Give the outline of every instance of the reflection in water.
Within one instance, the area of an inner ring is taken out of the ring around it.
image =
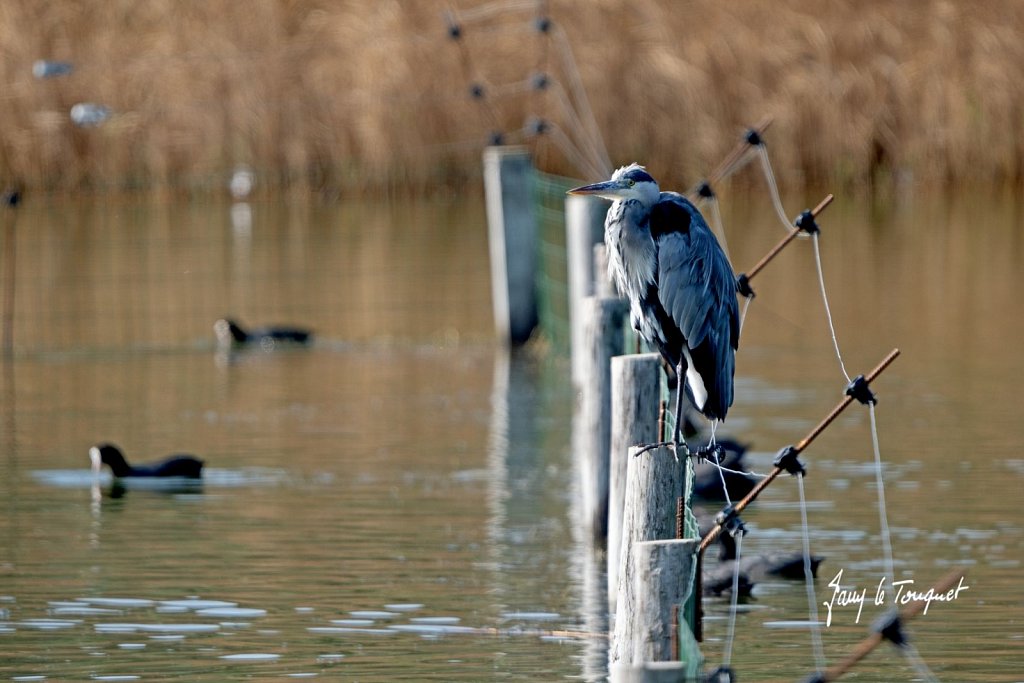
[[[571,511],[573,469],[557,463],[567,454],[552,451],[545,443],[553,426],[550,419],[554,409],[566,419],[572,412],[573,395],[565,389],[554,394],[544,386],[543,366],[526,350],[510,352],[500,349],[495,355],[488,451],[489,473],[488,481],[490,517],[488,526],[495,595],[505,609],[501,615],[502,620],[511,624],[538,624],[542,631],[568,629],[597,637],[583,637],[582,676],[584,680],[603,680],[606,675],[606,619],[602,618],[603,611],[574,594],[573,599],[580,621],[576,623],[559,613],[539,610],[549,604],[523,604],[524,581],[545,581],[550,574],[567,573],[574,578],[574,585],[594,571],[596,552],[593,548],[580,548],[579,527]],[[552,557],[548,546],[541,544],[555,532],[566,533],[566,526],[573,540],[568,557]],[[545,571],[533,577],[522,577],[523,570],[534,571],[543,566]],[[583,581],[583,590],[592,585],[594,581]],[[550,401],[557,401],[561,404],[555,409]]]
[[[216,681],[312,674],[372,681],[433,678],[453,681],[599,679],[607,660],[601,640],[555,637],[554,631],[604,631],[602,565],[573,520],[572,392],[564,359],[492,349],[482,208],[436,202],[402,206],[251,204],[251,231],[239,234],[226,207],[118,202],[19,207],[13,313],[14,353],[4,362],[0,554],[0,629],[4,677],[46,675],[53,681],[128,675]],[[1006,680],[1017,653],[1021,522],[1011,509],[1024,472],[1016,448],[1024,435],[1013,379],[1024,374],[1024,360],[1005,343],[1024,334],[1013,287],[1024,253],[1014,205],[921,202],[869,217],[853,202],[830,207],[821,243],[831,303],[848,366],[859,371],[895,345],[904,353],[876,387],[897,575],[928,583],[954,564],[970,564],[966,598],[931,609],[911,626],[919,652],[943,680]],[[761,275],[738,358],[738,390],[729,430],[750,448],[749,468],[767,472],[776,449],[802,435],[841,394],[806,241],[796,243]],[[812,550],[827,557],[817,595],[839,568],[854,585],[873,585],[882,570],[867,414],[851,408],[806,454]],[[806,630],[778,626],[806,620],[806,599],[800,585],[765,581],[737,620],[733,665],[750,680],[790,680],[810,664]],[[85,455],[89,445],[107,437],[140,452],[198,451],[209,464],[202,492],[168,494],[132,488],[112,498],[107,480],[94,489]],[[248,353],[217,366],[211,324],[226,314],[254,321],[297,320],[317,330],[319,342],[300,353]],[[748,511],[744,553],[800,548],[797,490],[783,479]],[[725,202],[724,224],[746,238],[730,240],[736,264],[752,264],[779,236],[764,207]],[[823,634],[826,656],[834,662],[863,637],[865,624],[840,611]],[[880,650],[857,669],[866,680],[909,680],[913,673],[900,658]],[[717,662],[723,648],[725,604],[706,602],[706,661]]]
[[[590,460],[581,456],[572,457],[574,472],[574,501],[578,501],[573,512],[572,539],[574,550],[574,571],[585,631],[594,634],[606,634],[612,632],[609,620],[606,549],[596,541],[592,522],[586,520],[582,501],[581,482],[591,481],[592,477],[585,476],[578,470]],[[588,681],[607,680],[609,653],[609,640],[595,638],[587,640],[583,664],[583,678]],[[575,454],[582,453],[584,448],[592,447],[596,440],[581,432],[590,426],[577,399],[571,422],[571,451]]]
[[[14,332],[14,319],[17,260],[17,236],[16,227],[18,212],[14,205],[8,206],[6,201],[0,204],[0,222],[2,226],[3,251],[2,256],[3,271],[2,298],[2,351],[5,363],[9,362],[13,350]]]

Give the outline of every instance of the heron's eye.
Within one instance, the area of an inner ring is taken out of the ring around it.
[[[628,181],[629,187],[633,187],[635,185],[635,181],[631,179],[629,180]]]

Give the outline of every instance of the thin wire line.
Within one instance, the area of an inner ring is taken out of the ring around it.
[[[868,403],[869,410],[875,469],[876,484],[878,495],[879,516],[885,566],[888,577],[887,593],[891,602],[895,603],[894,590],[895,572],[889,525],[887,519],[887,510],[884,487],[882,467],[874,403]]]
[[[494,98],[517,95],[533,90],[533,83],[531,78],[518,80],[496,85],[487,83],[481,84],[486,87],[491,97]]]
[[[900,648],[906,658],[921,677],[930,683],[938,683],[938,679],[928,667],[915,647],[907,640]]]
[[[724,475],[723,468],[720,462],[720,458],[716,449],[714,452],[714,460],[711,462],[716,466],[723,489],[723,493],[728,506],[732,505]],[[715,433],[718,423],[718,419],[711,422],[711,437],[709,443],[709,447],[715,445]]]
[[[762,142],[757,148],[764,174],[769,186],[770,194],[775,211],[777,216],[787,231],[794,227],[786,215],[782,205],[777,183],[771,166],[766,147]]]
[[[601,151],[595,143],[593,138],[587,134],[587,128],[572,103],[566,90],[558,80],[551,79],[548,91],[553,95],[560,110],[568,119],[567,123],[570,132],[575,132],[579,138],[577,147],[584,151],[586,151],[593,167],[601,169],[601,173],[596,177],[605,178],[611,175],[611,170],[605,167],[605,163],[602,159]]]
[[[556,46],[560,54],[564,72],[568,78],[572,94],[574,98],[595,145],[601,152],[600,157],[606,173],[600,177],[610,176],[612,166],[604,141],[587,97],[585,88],[566,34],[559,24],[552,24],[550,31],[556,39]]]
[[[735,535],[736,550],[733,569],[732,590],[730,605],[730,610],[725,649],[723,656],[723,665],[728,667],[730,663],[735,633],[735,627],[737,612],[739,585],[740,564],[743,533],[741,532]]]
[[[747,165],[752,157],[750,146],[748,145],[746,149],[738,156],[720,170],[717,180],[719,181],[727,179]]]
[[[752,476],[758,478],[767,478],[768,475],[764,474],[757,473],[752,471],[744,471],[732,469],[719,465],[719,469],[723,471],[746,476]]]
[[[473,8],[460,10],[452,13],[464,23],[468,23],[485,19],[496,14],[517,11],[535,10],[539,3],[537,0],[497,0],[497,1],[477,6]]]
[[[797,476],[800,501],[804,562],[805,585],[807,594],[813,654],[817,671],[824,671],[827,665],[824,655],[815,595],[814,580],[811,566],[810,553],[810,544],[803,476],[799,473]]]
[[[601,178],[608,177],[597,164],[597,162],[590,159],[580,150],[575,145],[572,140],[556,123],[547,121],[550,131],[549,136],[568,158],[582,171],[591,177]]]
[[[753,297],[744,297],[745,301],[744,301],[740,319],[740,332],[742,332],[749,307],[751,303]]]
[[[830,309],[823,276],[823,272],[819,246],[818,233],[816,232],[812,234],[816,266],[820,289],[834,348],[841,370],[848,383],[851,381],[841,354]]]
[[[711,206],[712,220],[713,225],[722,249],[731,265],[731,259],[729,256],[729,250],[718,201],[716,197],[710,197],[705,201]]]

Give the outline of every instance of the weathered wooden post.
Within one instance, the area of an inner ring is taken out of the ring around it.
[[[693,559],[699,540],[675,541],[677,500],[682,496],[685,474],[685,461],[678,461],[670,449],[662,447],[637,455],[639,449],[631,448],[628,453],[627,478],[620,556],[615,623],[609,663],[637,664],[654,659],[675,659],[675,653],[666,653],[664,638],[674,621],[671,615],[663,620],[663,612],[681,604],[693,584]],[[683,565],[684,574],[675,573],[675,569],[657,562],[669,562]],[[667,541],[666,549],[652,545],[644,545],[648,541]]]
[[[687,665],[680,661],[664,661],[660,662],[646,662],[635,664],[628,664],[621,662],[613,664],[609,667],[609,680],[613,683],[684,683],[693,679],[687,677]]]
[[[658,420],[660,392],[660,356],[656,353],[617,356],[611,360],[611,413],[609,511],[607,555],[608,594],[610,610],[615,610],[620,559],[620,543],[627,474],[628,451],[631,446],[653,443],[659,441]]]
[[[593,246],[594,291],[595,295],[601,297],[616,297],[618,294],[615,286],[611,278],[608,273],[608,259],[607,246],[602,242]]]
[[[585,381],[581,389],[581,446],[580,470],[582,522],[589,527],[595,540],[604,541],[607,534],[609,478],[609,453],[611,433],[611,357],[623,354],[623,327],[627,305],[623,300],[587,297],[581,306],[585,341],[583,359],[583,366]]]
[[[603,242],[603,223],[610,202],[593,196],[567,195],[565,204],[567,261],[572,380],[577,387],[585,381],[583,354],[583,325],[582,306],[584,298],[595,295],[593,249],[595,244]]]
[[[537,264],[537,226],[534,212],[533,189],[533,167],[528,151],[521,147],[487,147],[483,156],[485,193],[489,238],[492,284],[492,300],[497,337],[505,343],[520,344],[528,340],[538,322],[537,299],[535,280]]]
[[[651,661],[669,661],[678,659],[674,634],[677,627],[678,611],[694,586],[694,573],[696,566],[696,550],[700,543],[700,538],[645,541],[635,543],[632,548],[633,564],[630,610],[616,614],[615,645],[618,649],[619,661],[635,664]]]

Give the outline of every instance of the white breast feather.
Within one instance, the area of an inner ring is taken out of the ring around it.
[[[605,237],[608,248],[608,271],[621,293],[630,303],[632,322],[646,340],[651,343],[656,339],[664,340],[660,329],[656,329],[643,313],[641,303],[647,292],[648,287],[655,282],[656,248],[648,229],[623,229],[626,222],[621,219],[626,205],[616,201],[609,210],[605,226]]]

